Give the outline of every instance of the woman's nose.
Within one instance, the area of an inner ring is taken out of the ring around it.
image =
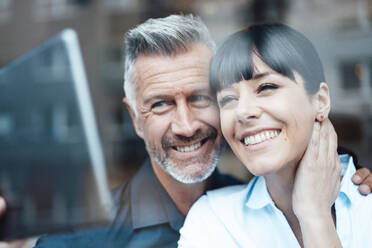
[[[262,111],[259,105],[258,106],[258,101],[252,97],[240,97],[239,102],[237,108],[236,115],[237,121],[241,123],[245,123],[253,119],[258,119],[261,115]]]

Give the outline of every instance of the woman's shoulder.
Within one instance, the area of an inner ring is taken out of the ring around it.
[[[221,188],[208,191],[206,193],[207,198],[224,198],[227,196],[235,195],[240,193],[246,189],[247,188],[247,184],[239,184],[241,185],[237,185],[229,186]]]
[[[192,207],[187,215],[184,225],[180,231],[181,237],[179,243],[179,247],[237,247],[236,233],[240,233],[237,223],[242,220],[244,203],[252,183],[256,179],[252,179],[248,185],[238,185],[225,187],[215,190],[209,191],[200,198],[196,202]],[[251,244],[247,237],[241,242]]]
[[[229,212],[225,210],[239,208],[243,206],[251,187],[253,186],[257,178],[253,178],[248,185],[246,184],[237,185],[225,187],[209,191],[197,200],[192,207],[188,215],[194,216],[199,214],[205,216],[205,212],[208,211],[208,215],[218,218]]]
[[[235,210],[240,204],[238,200],[241,194],[244,194],[247,185],[237,185],[235,186],[230,186],[210,191],[209,191],[196,201],[188,213],[184,225],[180,231],[180,239],[178,243],[179,247],[236,247],[236,244],[231,233],[231,223],[235,223],[235,218],[233,215],[239,214]]]
[[[243,204],[243,202],[246,198],[247,195],[257,178],[255,177],[250,181],[248,185],[246,184],[235,185],[221,188],[209,191],[207,191],[202,200],[203,204],[208,204],[214,207],[217,206],[225,206],[229,204]]]
[[[241,192],[248,186],[246,185],[233,185],[235,186],[230,186],[217,189],[208,191],[197,200],[193,205],[188,214],[188,217],[192,215],[198,215],[198,213],[204,214],[205,212],[212,213],[215,207],[222,208],[226,208],[228,203],[229,205],[237,201],[232,201],[235,197],[235,199],[239,197]]]

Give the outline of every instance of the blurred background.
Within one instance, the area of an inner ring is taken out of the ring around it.
[[[115,186],[133,174],[146,156],[143,142],[136,136],[129,116],[122,101],[123,94],[122,85],[122,61],[123,35],[129,29],[151,17],[164,17],[173,13],[193,13],[201,16],[210,30],[213,37],[219,45],[226,36],[254,22],[267,21],[278,21],[294,27],[311,39],[318,49],[325,67],[327,81],[331,89],[332,105],[331,118],[337,131],[340,145],[350,148],[358,155],[361,164],[372,169],[372,93],[372,0],[237,0],[233,1],[217,0],[77,0],[0,0],[0,67],[4,66],[66,27],[70,27],[76,30],[79,36],[96,114],[105,153],[111,187]],[[228,149],[222,158],[219,166],[222,171],[233,174],[243,179],[248,179],[249,175]],[[12,130],[12,123],[0,110],[0,139]],[[18,97],[32,93],[20,90]],[[45,113],[51,118],[56,115]]]

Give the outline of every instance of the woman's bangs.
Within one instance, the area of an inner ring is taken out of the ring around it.
[[[252,53],[253,51],[251,43],[243,35],[239,36],[239,32],[238,34],[233,36],[224,43],[217,52],[213,58],[211,63],[210,80],[211,86],[213,91],[218,92],[224,88],[228,88],[233,84],[239,82],[243,80],[249,80],[253,76]]]

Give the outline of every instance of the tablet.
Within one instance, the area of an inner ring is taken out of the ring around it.
[[[111,197],[108,186],[103,153],[96,124],[78,39],[75,31],[68,28],[0,70],[0,195],[7,200],[7,212],[0,220],[0,240],[9,240],[47,233],[69,230],[84,226],[105,224],[110,221]]]

